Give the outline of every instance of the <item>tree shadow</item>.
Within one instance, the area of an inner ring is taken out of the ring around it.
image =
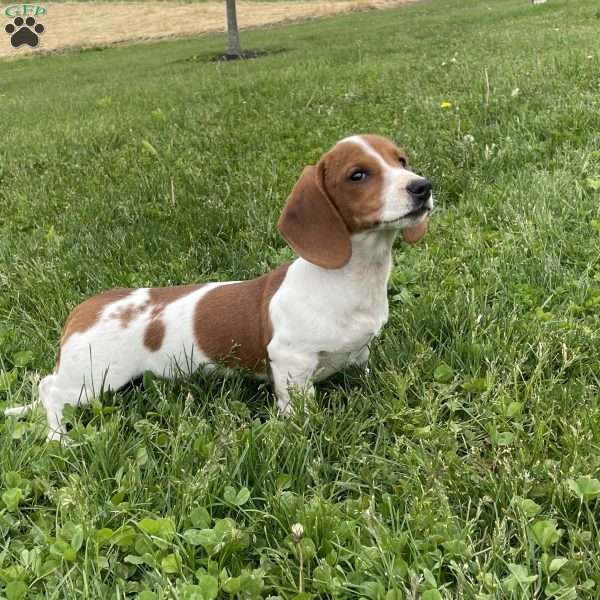
[[[276,48],[249,50],[243,52],[239,54],[234,54],[224,53],[214,54],[214,52],[207,52],[190,56],[186,58],[180,59],[173,62],[198,62],[203,63],[226,62],[241,60],[251,60],[278,54],[289,51],[287,48],[279,47],[281,48]]]

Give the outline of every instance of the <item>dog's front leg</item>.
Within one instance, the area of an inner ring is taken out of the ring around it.
[[[295,393],[306,394],[314,397],[314,389],[312,378],[318,363],[318,356],[309,354],[276,353],[270,354],[271,376],[279,410],[282,415],[289,416],[293,414],[293,408],[291,394]]]
[[[353,356],[350,362],[360,368],[368,375],[370,371],[368,364],[370,353],[369,346],[365,345]]]

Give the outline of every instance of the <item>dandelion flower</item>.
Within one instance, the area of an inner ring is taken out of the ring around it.
[[[302,538],[304,533],[304,531],[303,527],[300,523],[296,523],[291,527],[292,539],[295,544],[298,544]]]
[[[442,101],[440,104],[440,108],[444,109],[448,109],[452,107],[452,103],[448,101]]]

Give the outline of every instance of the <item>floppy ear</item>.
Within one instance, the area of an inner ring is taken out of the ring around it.
[[[423,222],[416,226],[403,229],[402,232],[403,239],[408,243],[413,244],[417,242],[424,236],[427,231],[428,223],[428,219],[425,219]]]
[[[352,251],[349,231],[338,211],[322,187],[317,166],[307,166],[289,196],[278,223],[278,229],[285,240],[298,255],[308,261],[324,268],[335,269],[343,267],[350,259]]]

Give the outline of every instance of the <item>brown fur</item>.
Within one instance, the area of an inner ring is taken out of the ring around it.
[[[387,139],[377,135],[369,134],[365,134],[361,136],[391,167],[397,167],[401,165],[407,166],[408,162],[408,158],[406,152],[402,149],[398,148],[394,143]]]
[[[146,328],[144,335],[144,345],[150,350],[154,352],[159,350],[162,344],[165,335],[166,329],[163,321],[158,318],[151,321]]]
[[[160,318],[166,306],[171,303],[201,288],[203,284],[191,284],[171,287],[163,287],[151,288],[149,292],[150,300],[152,307],[149,323],[144,334],[144,345],[152,351],[158,351],[162,345],[166,330],[164,323]]]
[[[151,288],[149,293],[151,305],[159,305],[163,307],[199,289],[205,284],[191,284],[189,285],[183,285],[171,287],[159,287]]]
[[[150,349],[159,350],[164,334],[164,324],[160,323],[163,330],[162,335],[158,335],[161,326],[154,324],[168,304],[200,288],[202,284],[193,284],[180,286],[151,288],[149,294],[150,298],[148,302],[135,305],[133,304],[120,309],[112,317],[119,320],[122,327],[127,328],[130,322],[152,305],[151,320],[145,335],[145,342],[149,339],[152,346],[147,344]],[[72,334],[86,331],[97,322],[103,310],[111,304],[125,298],[134,291],[132,287],[112,290],[98,294],[88,299],[74,308],[67,320],[64,327],[60,346],[64,345]],[[57,360],[57,369],[60,362],[60,348]]]
[[[278,223],[280,233],[297,254],[306,260],[325,268],[340,268],[351,258],[351,244],[349,230],[328,195],[323,189],[322,172],[318,167],[308,166],[304,170],[300,178],[291,192]]]
[[[369,155],[358,145],[351,143],[343,143],[338,145],[321,159],[320,165],[323,173],[323,187],[342,217],[351,234],[372,227],[379,221],[383,206],[382,199],[383,183],[384,179],[381,166],[377,160]],[[351,173],[357,168],[369,172],[369,178],[364,182],[357,183],[349,180]]]
[[[198,301],[194,316],[194,333],[196,341],[202,350],[210,359],[230,367],[239,367],[265,373],[267,366],[267,347],[272,337],[272,327],[269,316],[269,306],[271,299],[284,280],[289,262],[256,279],[220,286],[208,292]]]
[[[278,224],[279,231],[297,254],[310,262],[326,268],[339,268],[345,265],[351,257],[350,234],[371,228],[380,221],[382,209],[383,173],[379,161],[366,153],[364,149],[354,143],[340,143],[322,157],[317,166],[306,167],[289,197]],[[407,155],[389,140],[375,135],[363,135],[363,139],[392,167],[407,166]],[[348,179],[356,168],[368,172],[369,178],[363,182],[355,182]],[[408,231],[408,238],[413,239],[418,234],[412,235]]]
[[[166,330],[164,324],[160,318],[166,306],[171,303],[201,288],[205,284],[190,284],[180,286],[151,288],[149,292],[150,302],[152,309],[150,316],[149,323],[144,335],[144,343],[151,351],[158,351],[162,344]]]
[[[150,303],[148,301],[138,305],[131,304],[121,308],[117,312],[107,317],[119,320],[122,328],[126,329],[133,320],[147,309]]]

